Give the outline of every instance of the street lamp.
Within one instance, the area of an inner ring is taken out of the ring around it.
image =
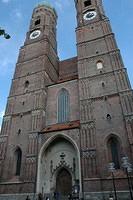
[[[132,164],[129,163],[129,160],[127,156],[123,157],[122,158],[122,164],[123,170],[124,168],[127,176],[129,190],[130,194],[131,200],[133,200],[133,198],[132,189],[133,189],[131,177],[130,178],[129,173],[131,173],[133,169],[132,168]]]
[[[115,182],[114,172],[115,170],[115,165],[113,162],[109,163],[108,168],[108,170],[111,172],[112,176],[113,186],[114,190],[115,200],[117,200],[117,196]],[[108,198],[112,198],[110,200],[114,199],[111,197]]]

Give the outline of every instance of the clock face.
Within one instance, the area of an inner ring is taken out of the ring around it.
[[[85,20],[91,20],[95,18],[97,14],[96,11],[89,11],[85,13],[83,17],[84,17]]]
[[[30,35],[30,39],[35,39],[40,36],[41,32],[40,30],[37,30],[33,31]]]

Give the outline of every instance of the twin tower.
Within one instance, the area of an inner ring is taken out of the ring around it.
[[[130,83],[118,48],[108,19],[105,14],[101,0],[75,0],[75,5],[77,12],[77,26],[76,30],[77,46],[77,56],[63,61],[59,61],[57,50],[56,32],[57,14],[54,8],[47,4],[39,4],[34,10],[24,44],[20,49],[19,55],[3,120],[2,129],[0,135],[0,200],[11,199],[20,199],[25,200],[28,194],[31,199],[35,199],[38,193],[45,199],[67,199],[70,194],[89,200],[99,200],[108,199],[110,194],[113,193],[112,174],[115,180],[116,192],[116,196],[122,200],[130,199],[131,194],[128,190],[128,184],[126,176],[123,170],[123,161],[125,158],[129,167],[133,159],[133,95]]]

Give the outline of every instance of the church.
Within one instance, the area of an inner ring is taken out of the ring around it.
[[[16,66],[7,103],[5,114],[3,118],[2,129],[0,135],[0,200],[25,200],[29,195],[29,198],[35,200],[39,194],[45,199],[54,200],[80,199],[89,200],[100,200],[113,199],[126,200],[133,199],[132,167],[133,155],[133,94],[130,82],[108,18],[105,13],[103,6],[102,0],[75,0],[75,6],[77,14],[76,41],[77,39],[77,56],[64,60],[60,61],[58,57],[56,33],[57,17],[56,9],[46,3],[41,3],[34,8],[29,27],[24,44],[20,49],[19,55]]]

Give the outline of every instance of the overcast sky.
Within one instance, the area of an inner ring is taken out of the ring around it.
[[[11,36],[11,40],[6,40],[2,37],[0,37],[0,125],[5,108],[7,99],[9,92],[11,81],[14,72],[15,66],[17,59],[20,46],[22,46],[24,42],[26,33],[28,31],[29,25],[30,20],[33,8],[41,1],[35,0],[0,0],[0,27],[5,28]],[[104,6],[106,13],[110,20],[112,25],[113,31],[115,33],[118,45],[121,51],[125,66],[128,70],[129,77],[133,86],[133,23],[133,0],[104,0]],[[74,4],[74,0],[48,0],[54,6],[57,11],[58,15],[58,53],[61,60],[64,59],[75,56],[76,54],[75,28],[76,26],[76,16]]]

